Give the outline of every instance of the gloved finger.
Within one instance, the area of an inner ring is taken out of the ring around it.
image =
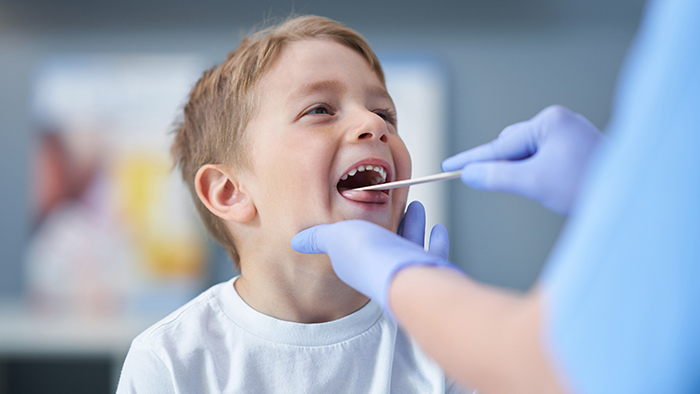
[[[539,185],[537,183],[537,168],[531,164],[531,161],[512,162],[506,161],[496,161],[494,162],[485,162],[473,163],[465,167],[461,175],[461,179],[466,185],[476,189],[491,191],[512,193],[531,198],[537,193]]]
[[[326,234],[328,225],[318,225],[313,227],[303,230],[294,236],[291,241],[291,245],[294,250],[298,252],[312,254],[327,253],[327,249],[325,243]]]
[[[418,201],[412,201],[409,205],[403,218],[400,227],[399,235],[421,246],[424,246],[425,232],[425,224],[426,222],[424,206]]]
[[[436,224],[432,229],[430,234],[429,247],[429,252],[443,259],[447,260],[449,256],[449,236],[447,230],[445,226],[441,224]]]
[[[453,171],[463,168],[468,164],[474,162],[502,160],[519,160],[529,157],[537,151],[537,134],[532,121],[525,121],[508,126],[501,133],[498,138],[487,143],[468,150],[446,159],[442,163],[442,167],[443,171]]]
[[[512,134],[521,132],[529,130],[532,126],[532,122],[534,118],[528,120],[515,123],[510,125],[506,127],[499,133],[498,138],[509,138]]]

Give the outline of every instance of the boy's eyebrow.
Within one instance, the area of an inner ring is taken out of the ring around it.
[[[316,92],[321,91],[330,91],[341,92],[346,89],[345,85],[341,82],[336,80],[323,80],[306,84],[302,86],[291,94],[288,101],[293,102],[300,98],[304,97]]]
[[[305,84],[291,94],[289,97],[289,102],[294,102],[298,99],[320,91],[344,92],[346,88],[345,84],[336,80],[323,80]],[[375,97],[386,98],[393,102],[393,101],[387,91],[382,87],[377,86],[370,88],[369,94]]]
[[[393,103],[393,100],[386,89],[384,87],[380,87],[376,86],[378,87],[372,87],[370,90],[370,95],[374,97],[387,99]]]

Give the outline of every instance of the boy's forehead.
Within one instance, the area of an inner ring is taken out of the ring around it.
[[[391,99],[384,85],[375,71],[361,54],[349,47],[331,40],[319,39],[310,39],[292,42],[285,46],[274,65],[268,71],[267,76],[262,78],[269,80],[268,88],[284,94],[291,101],[319,92],[328,92],[341,93],[360,84],[371,97]]]

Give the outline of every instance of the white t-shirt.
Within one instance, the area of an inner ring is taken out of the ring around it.
[[[335,321],[315,324],[304,324],[279,320],[256,311],[245,303],[235,290],[234,279],[214,286],[151,327],[134,339],[124,364],[117,390],[117,394],[132,393],[154,394],[163,393],[448,393],[463,393],[467,392],[448,380],[439,366],[422,352],[415,343],[384,315],[380,307],[371,301],[358,311]]]

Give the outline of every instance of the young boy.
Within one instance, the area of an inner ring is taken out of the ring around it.
[[[295,252],[289,244],[294,234],[313,225],[362,218],[396,231],[406,205],[407,189],[376,192],[357,192],[350,189],[361,185],[410,178],[411,159],[397,132],[395,112],[378,59],[360,35],[342,24],[318,16],[298,17],[249,37],[220,65],[204,73],[192,91],[172,149],[209,233],[227,249],[242,275],[211,288],[134,339],[119,381],[118,393],[262,393],[275,392],[304,393],[436,393],[461,391],[447,382],[442,371],[372,302],[336,278],[327,255],[308,255]]]

